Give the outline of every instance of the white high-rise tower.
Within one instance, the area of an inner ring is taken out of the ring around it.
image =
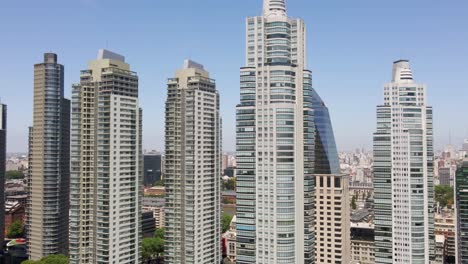
[[[186,60],[183,69],[177,71],[174,78],[168,79],[168,95],[166,103],[165,172],[166,201],[165,208],[165,264],[205,264],[220,263],[222,258],[221,245],[221,205],[220,201],[221,167],[221,122],[219,110],[219,97],[214,80],[209,78],[209,74],[201,64]]]
[[[246,66],[240,69],[240,103],[237,107],[237,171],[236,175],[237,209],[237,263],[314,263],[314,198],[315,174],[339,174],[338,158],[327,107],[312,87],[312,73],[306,69],[305,28],[303,20],[287,18],[285,0],[265,0],[263,6],[263,16],[247,18],[246,59]]]
[[[433,224],[433,143],[432,110],[426,103],[426,90],[425,85],[414,83],[413,76],[408,60],[394,61],[392,82],[385,85],[384,92],[384,104],[377,107],[377,131],[374,135],[374,180],[375,202],[375,263],[414,264],[424,264],[429,263],[434,249]]]
[[[130,70],[130,66],[121,55],[105,50],[100,50],[97,59],[90,62],[87,70],[81,71],[80,84],[73,85],[72,98],[71,177],[70,188],[70,263],[77,264],[85,263],[102,264],[114,263],[127,264],[141,263],[141,195],[143,162],[142,157],[142,112],[139,107],[138,92],[138,75]]]

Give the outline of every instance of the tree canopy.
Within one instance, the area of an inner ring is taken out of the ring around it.
[[[23,226],[21,221],[20,220],[16,220],[8,226],[7,233],[8,238],[21,238],[23,235]]]
[[[19,179],[23,179],[24,177],[24,175],[22,171],[17,170],[13,170],[11,171],[6,171],[6,172],[5,176],[6,180]]]
[[[229,231],[230,224],[232,220],[233,216],[229,215],[230,214],[223,213],[222,216],[222,233],[225,233],[228,229]]]
[[[162,180],[158,180],[153,183],[153,186],[165,186],[165,182],[164,179],[160,179]]]
[[[149,262],[153,260],[157,259],[163,256],[164,252],[164,228],[160,228],[162,229],[157,229],[155,232],[155,237],[153,238],[144,238],[142,242],[142,257],[144,262]]]
[[[351,203],[351,207],[354,211],[355,210],[357,209],[357,205],[356,202],[357,198],[356,195],[353,195],[352,198]]]
[[[234,190],[235,188],[235,178],[230,178],[226,181],[222,181],[222,190]]]
[[[442,208],[447,206],[451,208],[453,206],[454,202],[454,191],[453,187],[445,185],[439,185],[435,186],[435,199],[439,204]]]

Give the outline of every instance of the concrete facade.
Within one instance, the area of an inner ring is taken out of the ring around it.
[[[374,224],[364,223],[360,223],[351,223],[351,239],[350,237],[351,245],[351,264],[375,264],[374,241]]]
[[[143,171],[142,138],[142,112],[139,107],[138,92],[138,76],[125,61],[123,56],[101,49],[97,59],[89,62],[88,69],[81,71],[80,84],[74,85],[72,92],[71,187],[70,244],[70,264],[86,263],[105,264],[109,263],[130,264],[141,262],[141,241],[142,237],[141,218],[142,179]]]
[[[349,263],[351,259],[350,234],[350,215],[349,190],[349,177],[345,175],[316,175],[315,210],[316,208],[315,235],[315,264],[335,263],[340,263],[344,264]]]
[[[165,263],[171,264],[182,263],[202,264],[219,263],[221,259],[221,141],[221,126],[219,96],[214,80],[209,78],[209,74],[200,64],[187,60],[184,64],[184,68],[177,71],[174,77],[168,80],[168,96],[166,102],[166,128],[165,163],[164,176],[166,192],[165,215]]]

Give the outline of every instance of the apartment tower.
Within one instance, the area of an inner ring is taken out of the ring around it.
[[[5,182],[5,172],[6,168],[5,164],[6,158],[6,151],[7,145],[6,141],[7,131],[7,106],[0,103],[0,162],[0,178],[0,230],[5,230],[5,192],[4,188]],[[4,236],[0,236],[0,242],[2,246],[4,241]]]
[[[377,107],[377,131],[374,135],[374,181],[375,203],[375,261],[380,264],[385,263],[401,264],[405,263],[420,264],[426,264],[430,262],[434,252],[434,202],[433,179],[433,141],[432,108],[426,104],[426,87],[414,81],[409,61],[405,60],[400,60],[393,63],[393,77],[391,82],[384,86],[384,104]]]
[[[237,263],[315,263],[314,214],[315,174],[339,174],[339,166],[335,143],[327,108],[318,95],[312,87],[312,73],[306,68],[305,27],[303,20],[287,17],[285,0],[264,0],[262,16],[248,18],[246,24],[246,65],[240,69],[240,102],[237,106],[237,139],[236,143],[237,159],[236,187],[237,197]],[[319,122],[325,126],[318,127]]]
[[[180,263],[193,264],[203,264],[220,263],[222,259],[221,252],[221,209],[220,205],[221,155],[221,122],[219,110],[219,96],[214,80],[209,78],[209,74],[200,64],[187,60],[184,64],[184,68],[176,72],[175,77],[168,80],[168,94],[166,104],[165,182],[166,193],[165,216],[165,263],[174,264]]]
[[[64,98],[64,66],[57,63],[57,55],[52,53],[45,53],[43,63],[34,65],[34,93],[33,124],[29,132],[29,172],[28,185],[27,220],[26,225],[28,254],[31,259],[38,259],[51,254],[68,254],[68,229],[69,207],[70,151],[70,101]]]
[[[349,185],[349,176],[338,174],[328,174],[324,175],[316,174],[316,181],[315,204],[316,213],[315,232],[315,252],[316,264],[324,264],[328,263],[343,264],[349,264],[351,260],[350,220]]]
[[[105,50],[100,50],[96,60],[89,62],[88,69],[81,71],[80,83],[73,86],[72,97],[71,179],[70,218],[70,263],[93,263],[97,264],[118,263],[141,263],[141,196],[143,163],[142,158],[142,112],[139,107],[138,92],[138,76],[125,61],[124,56]]]
[[[456,263],[464,264],[468,264],[468,158],[467,156],[457,170],[455,190],[456,222]]]

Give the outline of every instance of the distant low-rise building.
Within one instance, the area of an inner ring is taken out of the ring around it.
[[[445,257],[447,248],[446,241],[446,237],[445,239],[444,235],[435,235],[435,258],[432,262],[431,260],[431,264],[445,264]]]
[[[5,183],[5,194],[6,196],[19,195],[26,194],[26,185],[23,180],[10,180]]]
[[[441,167],[443,168],[439,168],[438,172],[439,176],[439,185],[445,185],[450,186],[451,184],[450,177],[451,173],[451,169],[447,167]]]
[[[224,169],[223,174],[225,176],[232,177],[236,176],[235,175],[236,168],[234,167],[228,167]]]
[[[9,202],[17,202],[26,206],[27,200],[28,195],[26,194],[22,194],[18,195],[12,195],[6,196],[6,201]]]
[[[351,223],[351,233],[350,237],[351,245],[351,257],[352,263],[367,264],[375,264],[374,247],[374,225],[367,223]]]
[[[226,256],[228,260],[232,263],[236,263],[237,256],[236,247],[236,240],[237,234],[236,225],[237,219],[236,221],[236,216],[234,215],[231,221],[230,225],[230,229],[224,233],[222,237],[224,245],[223,246],[226,250]]]
[[[142,203],[143,207],[142,206],[143,211],[152,211],[153,213],[153,217],[155,221],[155,228],[157,229],[164,228],[165,222],[165,200],[164,198],[154,197],[145,197],[142,199]]]
[[[144,211],[146,210],[143,210],[142,215],[142,231],[143,237],[148,238],[153,237],[156,229],[155,224],[155,219],[153,213],[154,212],[150,210]]]
[[[455,263],[454,259],[456,254],[456,246],[455,241],[456,237],[455,232],[456,234],[455,225],[455,218],[454,211],[449,209],[450,210],[444,210],[439,213],[436,213],[434,219],[434,234],[443,236],[445,241],[444,243],[445,249],[444,254],[444,263]]]
[[[8,228],[13,222],[17,221],[21,221],[21,223],[24,223],[25,217],[25,205],[22,204],[18,202],[13,202],[7,201],[5,204],[5,228],[4,232],[6,236]]]
[[[463,145],[462,144],[462,149],[463,151],[468,153],[468,139],[465,139]]]
[[[153,186],[155,187],[145,188],[144,189],[144,195],[147,196],[164,196],[165,194],[165,187],[163,186]]]

